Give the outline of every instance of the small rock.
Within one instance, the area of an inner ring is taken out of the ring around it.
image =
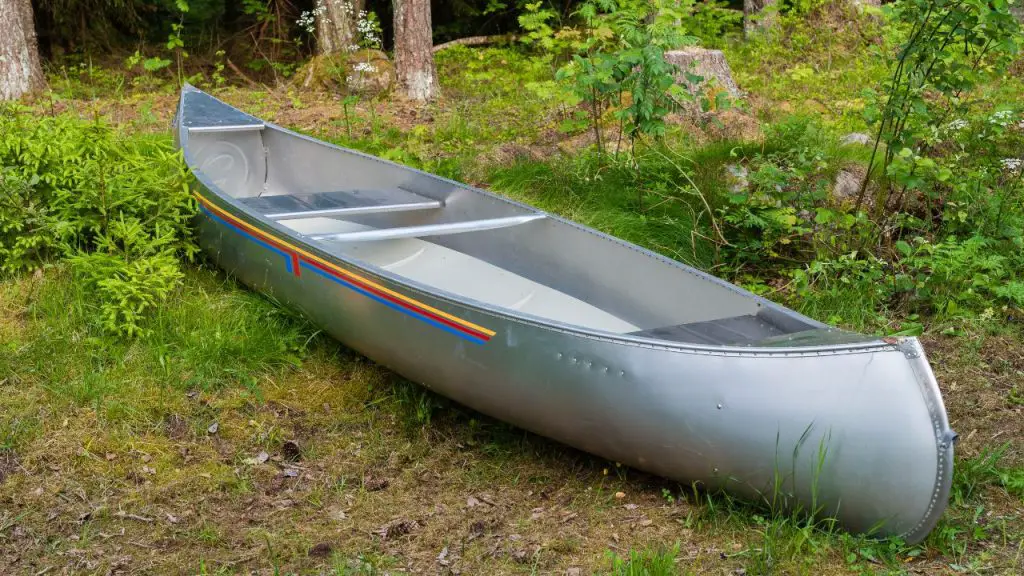
[[[152,457],[148,454],[144,454],[141,459],[142,459],[143,462],[146,463],[150,462],[152,459]]]
[[[749,173],[746,167],[740,164],[728,164],[726,168],[727,175],[726,179],[730,192],[737,193],[745,191],[749,186],[749,182],[748,177]]]
[[[619,491],[614,494],[615,499],[622,499],[626,496],[624,492]]]
[[[282,471],[282,475],[285,477],[294,478],[299,476],[298,470],[291,468],[287,468]]]
[[[170,513],[166,513],[166,517],[169,523],[174,524],[175,524],[179,523],[180,519],[176,516]]]
[[[480,505],[480,501],[476,498],[472,496],[471,496],[467,498],[466,506],[469,508],[475,507]]]
[[[219,428],[219,423],[215,422],[208,427],[208,433],[211,434],[215,434],[218,432]]]
[[[581,576],[582,572],[581,573],[581,568],[577,567],[569,567],[566,572],[566,576]]]
[[[871,136],[867,134],[853,132],[855,133],[849,133],[842,137],[840,141],[842,145],[870,145],[873,141]]]
[[[833,187],[832,194],[834,199],[840,202],[855,201],[860,192],[863,176],[848,169],[841,169],[837,175]]]
[[[512,557],[515,562],[522,564],[526,563],[528,560],[528,555],[526,551],[522,549],[518,549],[512,552]]]
[[[438,555],[437,558],[438,563],[443,566],[447,566],[451,563],[448,559],[449,549],[446,545]]]
[[[322,542],[315,545],[309,550],[308,555],[315,558],[325,558],[329,556],[333,550],[332,544],[326,542]]]

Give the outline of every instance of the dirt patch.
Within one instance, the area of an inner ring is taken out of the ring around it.
[[[0,450],[0,484],[4,483],[8,476],[16,472],[20,465],[16,453],[12,450],[8,450]]]
[[[937,379],[940,383],[952,426],[960,435],[957,450],[966,457],[977,455],[983,449],[1008,443],[1009,447],[1004,456],[1004,465],[1020,466],[1024,464],[1024,407],[1016,401],[1015,390],[1019,391],[1024,380],[1024,344],[1019,337],[1008,335],[988,335],[967,342],[964,337],[940,336],[927,336],[922,339]]]

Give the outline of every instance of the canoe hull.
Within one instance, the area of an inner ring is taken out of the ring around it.
[[[340,342],[411,380],[488,415],[605,458],[687,483],[696,482],[759,501],[834,516],[849,530],[899,536],[912,543],[924,538],[944,511],[951,482],[954,436],[949,428],[938,387],[918,342],[910,338],[882,347],[766,351],[688,348],[602,337],[499,314],[398,283],[351,263],[327,256],[242,213],[212,190],[204,189],[197,224],[199,242],[217,264],[247,285],[299,310]]]

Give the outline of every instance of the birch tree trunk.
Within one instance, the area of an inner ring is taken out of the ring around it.
[[[395,60],[396,77],[400,93],[412,100],[424,101],[436,98],[440,92],[432,48],[432,30],[430,0],[394,0]]]
[[[358,44],[358,34],[356,28],[357,14],[365,8],[365,0],[317,0],[315,11],[316,17],[317,53],[324,54],[347,51],[349,47]]]
[[[0,100],[13,100],[29,92],[40,89],[44,86],[45,82],[41,67],[33,18],[31,0],[0,0]]]

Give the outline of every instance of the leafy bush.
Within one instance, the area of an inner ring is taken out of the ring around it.
[[[126,138],[99,121],[87,122],[65,115],[40,118],[13,106],[0,109],[0,271],[11,274],[39,267],[47,260],[67,258],[80,281],[95,293],[96,320],[108,331],[132,336],[142,331],[142,320],[149,309],[165,300],[180,280],[179,257],[191,258],[196,252],[188,227],[195,210],[190,199],[186,168],[165,137],[142,136]]]

